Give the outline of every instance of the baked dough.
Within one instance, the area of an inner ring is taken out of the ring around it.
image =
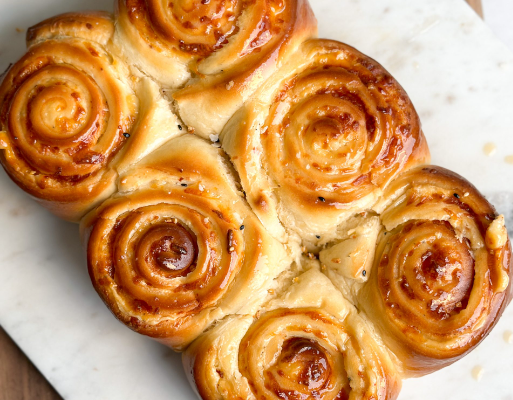
[[[271,237],[245,203],[234,183],[234,178],[221,151],[198,137],[187,135],[173,139],[139,163],[121,178],[119,192],[86,217],[82,223],[83,235],[87,240],[89,272],[96,290],[116,316],[134,330],[153,337],[177,350],[182,349],[215,321],[229,314],[255,312],[266,298],[274,280],[290,265],[292,257],[286,247]]]
[[[392,183],[375,209],[379,212],[384,227],[378,239],[371,278],[359,295],[358,302],[380,329],[382,336],[403,362],[409,375],[420,375],[434,371],[455,362],[480,343],[498,321],[497,317],[510,301],[511,247],[506,238],[504,220],[471,184],[456,174],[440,167],[427,166],[409,171]]]
[[[183,357],[185,369],[192,382],[196,383],[200,397],[207,400],[228,399],[317,399],[396,399],[402,382],[395,361],[371,326],[320,271],[319,263],[303,259],[306,271],[300,274],[282,294],[269,302],[256,316],[230,316],[209,332],[203,335],[188,348]]]
[[[314,39],[305,42],[290,61],[284,65],[230,121],[221,135],[223,146],[230,155],[240,175],[241,181],[253,209],[278,238],[284,238],[285,228],[295,231],[303,240],[319,243],[318,235],[325,241],[336,236],[335,228],[351,215],[369,209],[381,195],[384,188],[400,171],[429,161],[429,153],[417,113],[403,89],[378,63],[349,46],[335,41]]]
[[[160,93],[157,84],[146,78],[137,79],[131,75],[127,67],[110,49],[109,41],[114,31],[113,17],[106,13],[92,12],[64,14],[42,22],[29,30],[27,34],[28,53],[7,72],[0,87],[0,159],[6,171],[19,186],[37,199],[41,204],[60,217],[77,222],[89,211],[116,191],[118,171],[138,160],[170,138],[180,134],[178,119]],[[151,129],[155,125],[160,126],[159,130]]]
[[[128,63],[134,64],[145,73],[155,78],[172,96],[180,116],[190,129],[205,138],[219,133],[230,117],[276,69],[282,62],[294,54],[299,44],[317,33],[317,23],[307,0],[279,0],[257,1],[251,0],[195,1],[177,0],[171,2],[162,0],[118,0],[116,15],[118,22],[114,41]]]
[[[92,284],[109,309],[125,325],[183,353],[185,369],[201,399],[396,400],[403,378],[424,375],[451,364],[475,348],[494,327],[512,297],[511,246],[503,218],[467,180],[443,168],[429,165],[430,155],[417,113],[403,88],[381,65],[348,45],[332,40],[316,39],[316,20],[306,0],[118,0],[114,15],[102,12],[68,13],[45,20],[27,31],[28,53],[7,72],[0,87],[0,161],[13,181],[56,215],[80,223]]]

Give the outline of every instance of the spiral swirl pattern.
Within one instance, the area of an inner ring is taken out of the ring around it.
[[[158,339],[177,350],[183,348],[213,322],[228,313],[237,312],[242,308],[260,304],[264,299],[257,297],[268,289],[263,287],[290,264],[283,246],[269,236],[255,217],[231,188],[223,165],[219,163],[218,150],[194,136],[186,135],[171,141],[122,179],[122,191],[89,215],[81,225],[88,238],[88,261],[90,274],[95,288],[116,316],[133,330]],[[252,293],[244,293],[240,288],[253,287]],[[191,157],[196,157],[198,161],[191,167]]]
[[[316,309],[278,309],[265,314],[251,327],[241,343],[239,353],[239,367],[243,376],[247,378],[256,398],[297,400],[304,399],[342,400],[371,398],[388,399],[386,384],[374,386],[376,378],[372,370],[361,366],[370,360],[364,360],[361,353],[361,347],[349,326],[343,326],[328,314]],[[373,354],[367,354],[371,359]]]
[[[300,52],[282,73],[259,92],[255,103],[247,106],[245,113],[227,127],[224,134],[237,143],[229,151],[247,183],[246,191],[253,192],[253,202],[261,214],[269,212],[259,205],[263,200],[267,205],[273,201],[268,194],[270,187],[295,217],[309,225],[308,229],[326,230],[326,226],[311,226],[336,223],[344,212],[358,212],[372,205],[382,190],[400,171],[424,162],[430,157],[416,112],[403,89],[379,64],[347,45],[326,40],[312,40],[304,43]],[[249,183],[256,180],[263,182],[260,189]],[[264,169],[248,168],[254,164],[261,164]],[[267,174],[262,179],[259,174]]]
[[[89,240],[89,265],[94,284],[118,317],[136,331],[158,338],[170,337],[171,345],[181,345],[184,330],[198,328],[189,325],[200,324],[191,317],[213,306],[220,300],[243,265],[245,252],[251,252],[252,248],[246,245],[245,236],[253,234],[252,225],[246,224],[244,231],[240,231],[240,221],[227,209],[214,209],[209,201],[187,193],[162,193],[151,191],[143,192],[124,198],[120,198],[112,202],[102,211]]]
[[[389,196],[396,190],[403,194],[384,210],[382,217],[386,229],[379,239],[376,255],[374,276],[362,295],[362,300],[370,312],[388,332],[394,349],[401,354],[408,353],[405,364],[412,374],[422,374],[449,364],[464,355],[480,342],[496,321],[496,317],[508,296],[510,247],[506,239],[493,248],[486,245],[486,237],[494,235],[492,223],[497,217],[494,210],[480,194],[467,182],[455,174],[437,167],[429,167],[414,170],[392,184]],[[410,187],[404,189],[406,181]]]
[[[109,163],[126,140],[124,133],[131,132],[137,113],[137,101],[130,89],[121,82],[118,72],[111,64],[111,56],[97,44],[78,39],[66,39],[58,41],[49,40],[36,45],[9,71],[0,89],[1,108],[0,119],[2,127],[6,130],[8,144],[2,159],[5,168],[18,184],[33,195],[41,199],[69,203],[82,200],[84,196],[92,196],[91,192],[100,191],[109,178],[99,182]]]
[[[307,0],[119,0],[117,8],[117,25],[114,43],[128,61],[152,77],[167,89],[173,89],[172,96],[182,120],[199,136],[208,139],[210,135],[220,134],[221,130],[234,113],[276,69],[281,61],[288,58],[304,40],[316,35],[317,23]]]
[[[310,270],[303,278],[303,288],[292,289],[277,302],[286,302],[297,298],[293,291],[299,289],[302,302],[307,303],[309,296],[322,303],[335,314],[316,307],[289,307],[285,304],[256,315],[255,319],[246,317],[230,318],[200,337],[184,354],[184,364],[192,373],[200,394],[204,399],[237,398],[253,399],[324,400],[362,400],[366,399],[391,400],[396,398],[400,385],[391,361],[360,316],[355,313],[340,310],[344,303],[338,302],[338,294],[327,278],[317,270]],[[324,288],[324,293],[309,293],[308,285],[312,285],[317,289]],[[329,305],[332,300],[335,304],[336,311]]]
[[[265,162],[272,177],[287,190],[295,192],[303,202],[313,204],[341,207],[369,195],[377,187],[382,187],[403,168],[423,139],[418,118],[412,105],[403,90],[381,66],[350,47],[340,44],[319,42],[307,68],[290,80],[284,82],[272,106],[263,128],[262,140]],[[326,201],[318,200],[322,196]]]
[[[229,46],[236,49],[233,59],[258,51],[270,41],[274,35],[286,33],[285,25],[294,11],[294,1],[274,0],[269,1],[239,0],[176,0],[172,1],[154,0],[119,0],[119,7],[127,10],[127,14],[130,21],[136,28],[144,39],[157,49],[168,50],[196,58],[204,58],[225,46]],[[233,35],[238,35],[234,43],[231,39]],[[241,26],[241,19],[245,25]]]
[[[204,57],[221,47],[236,30],[236,21],[247,2],[241,1],[175,1],[171,2],[161,1],[127,0],[126,5],[131,22],[137,25],[147,35],[162,45],[167,45],[186,53],[200,57]]]
[[[416,111],[404,90],[381,65],[346,44],[316,38],[316,20],[307,0],[117,0],[116,16],[102,12],[68,13],[45,20],[27,31],[28,53],[6,73],[0,88],[0,160],[15,182],[58,216],[79,222],[87,247],[88,269],[94,287],[111,311],[128,327],[184,353],[185,369],[203,400],[396,400],[403,377],[427,374],[449,364],[471,351],[492,329],[512,297],[511,247],[504,220],[472,185],[454,173],[428,164],[429,153]]]

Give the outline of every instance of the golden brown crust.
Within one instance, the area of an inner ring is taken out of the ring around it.
[[[200,139],[190,136],[184,136],[171,141],[145,160],[121,179],[122,191],[93,212],[83,223],[83,232],[90,232],[88,243],[88,265],[93,284],[102,298],[117,317],[135,331],[155,338],[176,349],[182,349],[213,322],[228,313],[238,312],[243,307],[249,308],[262,301],[264,286],[282,271],[290,262],[283,247],[269,237],[254,215],[247,209],[230,184],[226,168],[222,165],[220,152]],[[191,164],[193,155],[197,161]]]
[[[371,318],[380,328],[386,342],[402,361],[409,375],[420,375],[431,372],[454,362],[472,350],[492,329],[511,297],[511,247],[508,239],[502,236],[505,223],[481,194],[466,180],[454,173],[439,167],[429,166],[410,170],[390,185],[377,208],[385,228],[378,240],[375,262],[370,281],[360,294],[359,301]],[[486,244],[486,237],[495,244],[493,249]]]
[[[67,37],[80,38],[97,42],[105,46],[111,38],[114,32],[114,23],[112,14],[104,11],[89,11],[87,12],[74,12],[62,14],[45,20],[34,26],[29,28],[27,32],[27,48],[42,41],[62,37]]]
[[[366,399],[391,400],[397,397],[401,385],[399,376],[385,348],[370,328],[349,304],[344,301],[326,277],[315,268],[301,275],[283,296],[275,300],[253,319],[249,316],[228,319],[198,339],[184,354],[185,369],[196,386],[201,397],[206,400],[237,399],[284,399],[361,400]]]
[[[393,400],[398,396],[402,377],[426,374],[450,364],[469,352],[490,332],[512,297],[512,252],[504,220],[469,182],[442,167],[424,166],[431,158],[417,113],[405,91],[381,65],[350,46],[333,40],[316,39],[316,19],[307,0],[119,0],[115,16],[104,12],[67,13],[48,19],[27,30],[28,53],[8,71],[0,87],[0,160],[13,181],[57,215],[81,223],[81,233],[87,247],[88,270],[95,289],[114,315],[130,328],[180,351],[187,347],[183,360],[190,381],[204,400]]]
[[[114,31],[112,15],[104,12],[64,13],[28,29],[28,53],[11,68],[0,87],[0,146],[3,150],[0,159],[9,175],[19,186],[37,199],[41,204],[60,217],[77,222],[88,211],[98,205],[115,191],[118,175],[169,139],[180,134],[178,118],[171,112],[170,105],[163,97],[157,85],[148,78],[132,76],[124,63],[112,53],[109,43]]]
[[[304,40],[316,34],[316,20],[306,0],[219,0],[186,2],[180,0],[172,2],[157,0],[119,0],[116,13],[118,22],[115,42],[125,56],[147,74],[153,77],[165,87],[174,89],[186,87],[173,94],[181,116],[185,123],[203,137],[208,138],[210,134],[219,134],[225,123],[241,105]]]
[[[131,132],[137,115],[137,99],[127,84],[123,82],[124,68],[99,44],[81,39],[65,38],[60,40],[48,40],[32,46],[24,57],[11,68],[0,87],[0,121],[2,136],[0,158],[5,169],[17,184],[64,219],[77,220],[89,209],[113,192],[116,175],[108,166],[127,140],[124,134]]]
[[[243,21],[251,27],[243,27],[247,34],[252,34],[253,42],[259,46],[248,48],[247,40],[243,42],[240,34],[237,35],[237,40],[228,44],[224,54],[216,54],[197,64],[197,73],[199,77],[188,82],[186,87],[174,93],[173,97],[177,104],[180,115],[186,124],[194,128],[196,134],[206,138],[213,134],[219,134],[229,119],[275,71],[279,66],[292,56],[303,41],[316,35],[316,20],[307,0],[270,1],[264,7],[264,2],[251,0],[252,5],[245,12],[251,15],[251,22]],[[276,15],[272,12],[273,8],[280,10]],[[258,39],[266,37],[265,41]]]
[[[429,152],[414,108],[404,90],[378,63],[347,45],[330,40],[311,40],[304,43],[294,58],[269,81],[257,94],[254,101],[247,104],[230,122],[223,133],[223,143],[237,168],[250,202],[260,217],[271,226],[273,215],[278,215],[286,226],[298,231],[302,237],[324,234],[353,213],[367,209],[374,203],[384,187],[402,170],[429,161]]]

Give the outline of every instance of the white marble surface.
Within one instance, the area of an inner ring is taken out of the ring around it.
[[[509,227],[513,228],[513,165],[505,164],[504,157],[513,154],[513,55],[461,0],[311,0],[318,16],[321,35],[348,42],[381,61],[399,80],[410,94],[423,120],[424,129],[432,150],[434,163],[453,169],[467,177],[499,205],[499,210],[509,216]],[[89,282],[76,226],[59,221],[38,207],[0,173],[0,268],[3,276],[0,285],[0,322],[66,400],[170,400],[193,400],[194,396],[182,370],[179,357],[163,347],[130,331],[114,320],[96,295]],[[479,348],[463,360],[442,371],[421,379],[406,381],[400,399],[513,400],[513,345],[503,341],[504,331],[513,329],[513,307],[510,307],[497,327]],[[0,71],[21,55],[24,33],[17,33],[16,28],[25,28],[48,16],[64,11],[92,8],[111,9],[111,0],[0,0]],[[485,142],[494,142],[499,149],[493,157],[486,157],[482,149]],[[471,372],[476,365],[485,370],[480,383],[473,379]]]

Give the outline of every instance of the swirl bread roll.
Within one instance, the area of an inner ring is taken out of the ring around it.
[[[366,399],[387,400],[396,398],[401,385],[400,374],[395,368],[389,353],[371,327],[343,297],[320,271],[318,264],[294,279],[294,283],[256,315],[234,316],[227,318],[208,332],[204,334],[187,349],[183,357],[185,369],[192,383],[196,386],[201,398],[205,400],[238,399],[274,399],[361,400]]]
[[[300,43],[316,34],[317,24],[307,0],[175,0],[171,1],[153,0],[118,0],[117,5],[117,26],[115,43],[125,57],[167,89],[181,89],[173,95],[182,119],[195,133],[207,138],[211,134],[219,134],[224,125],[233,114],[267,77],[271,75],[279,64],[293,53]]]
[[[28,52],[6,75],[0,88],[0,159],[5,169],[15,182],[56,215],[76,222],[88,211],[116,191],[117,169],[135,162],[172,137],[179,134],[177,117],[173,115],[168,104],[161,96],[157,85],[148,80],[130,81],[128,68],[109,51],[109,41],[114,31],[113,19],[108,13],[91,12],[64,14],[47,20],[29,29],[27,36]],[[151,128],[159,125],[166,120],[166,128],[158,130]]]
[[[429,151],[421,130],[418,116],[406,93],[385,69],[376,62],[349,46],[335,41],[314,39],[304,43],[293,58],[270,79],[257,93],[253,101],[247,103],[229,122],[221,135],[221,139],[239,174],[249,202],[266,226],[279,238],[285,237],[279,221],[308,241],[316,242],[316,235],[326,241],[336,237],[336,227],[353,214],[371,208],[381,194],[384,187],[402,171],[429,160]]]
[[[231,171],[221,150],[194,135],[185,135],[170,141],[146,158],[121,178],[120,191],[86,217],[82,223],[82,232],[87,242],[89,271],[94,286],[101,297],[118,319],[137,332],[150,336],[177,350],[182,349],[211,324],[229,314],[252,312],[263,302],[274,279],[291,264],[291,257],[288,250],[265,231],[258,219],[246,205],[236,188]]]
[[[414,169],[404,174],[390,185],[376,209],[380,213],[384,229],[379,235],[373,268],[369,281],[360,292],[359,303],[378,327],[389,347],[397,354],[409,375],[422,375],[444,367],[461,358],[479,344],[495,325],[511,297],[511,248],[503,218],[470,183],[454,173],[439,167],[429,166]]]

